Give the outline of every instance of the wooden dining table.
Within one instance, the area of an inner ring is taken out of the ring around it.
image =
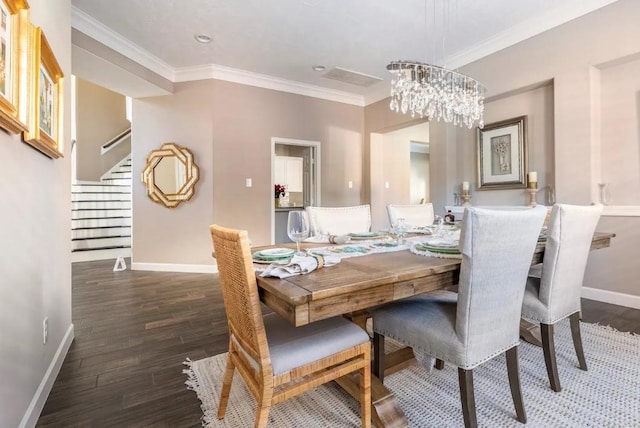
[[[455,287],[458,282],[461,259],[427,257],[404,250],[400,251],[370,254],[342,259],[337,265],[317,270],[305,275],[292,276],[285,279],[257,276],[257,280],[261,301],[272,310],[297,327],[335,316],[346,316],[364,327],[368,314],[368,309],[387,303],[416,295]],[[398,427],[407,426],[407,421],[394,396],[376,377],[372,375],[372,415],[374,425],[380,427]],[[413,354],[410,348],[402,348],[385,357],[385,376],[411,363]],[[614,234],[595,232],[591,246],[592,250],[609,247]],[[357,374],[339,379],[338,383],[354,397],[358,397]],[[544,242],[537,246],[532,259],[532,264],[541,263],[544,255]],[[303,248],[318,247],[318,244],[303,244]]]

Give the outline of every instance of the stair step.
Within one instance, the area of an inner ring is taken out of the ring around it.
[[[131,183],[129,179],[129,183],[124,185],[122,184],[105,183],[103,184],[95,183],[97,184],[72,184],[72,192],[76,193],[85,192],[93,192],[116,193],[131,193]]]
[[[91,219],[111,217],[131,217],[131,209],[78,209],[76,210],[72,210],[72,219]]]
[[[124,185],[131,186],[132,180],[131,178],[106,178],[101,181],[105,184]]]
[[[120,201],[116,200],[102,201],[93,200],[95,201],[72,201],[72,210],[93,209],[93,210],[114,209],[131,209],[132,201]]]
[[[81,201],[131,201],[131,193],[115,193],[93,192],[72,192],[72,202]]]
[[[118,178],[116,179],[126,178],[130,179],[132,178],[132,174],[130,170],[128,171],[112,171],[109,178]]]
[[[131,247],[131,236],[125,237],[118,237],[96,238],[77,240],[72,240],[72,251],[80,251],[88,249],[122,248]]]
[[[90,261],[95,260],[102,260],[113,259],[115,264],[115,259],[119,256],[127,257],[131,257],[131,247],[125,247],[123,248],[118,248],[96,249],[92,250],[72,251],[71,256],[71,260],[73,263],[78,262]]]
[[[131,226],[132,220],[130,216],[118,216],[116,217],[96,218],[76,219],[72,219],[72,229],[92,228],[111,227],[118,227]]]
[[[131,226],[107,226],[105,227],[83,227],[72,229],[72,239],[87,239],[99,237],[126,236],[131,236]]]

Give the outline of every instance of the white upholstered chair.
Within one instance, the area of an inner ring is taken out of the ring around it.
[[[311,236],[322,234],[343,235],[350,233],[361,233],[370,231],[371,223],[371,214],[369,205],[359,205],[361,206],[337,207],[306,207],[309,219]]]
[[[464,422],[467,427],[477,426],[472,372],[475,367],[505,352],[510,386],[518,421],[525,422],[526,416],[520,388],[518,360],[519,328],[523,296],[529,268],[546,212],[543,207],[495,210],[472,207],[465,210],[459,246],[462,256],[458,293],[431,297],[427,295],[401,300],[372,310],[374,337],[374,373],[384,379],[384,335],[413,348],[418,353],[431,356],[457,366]]]
[[[387,209],[390,226],[394,226],[397,222],[398,218],[404,218],[407,225],[418,227],[422,227],[432,225],[434,221],[434,211],[432,203],[425,203],[423,204],[401,205],[391,204],[387,205]]]
[[[360,386],[359,390],[361,421],[362,427],[369,427],[371,419],[370,378],[370,357],[371,347],[368,334],[361,328],[341,317],[335,317],[299,327],[295,327],[274,313],[262,316],[254,269],[246,231],[239,231],[212,225],[210,229],[218,265],[220,281],[230,334],[229,349],[218,411],[218,419],[224,418],[235,370],[237,370],[258,402],[255,427],[266,427],[271,405],[282,401],[352,372],[360,372]]]
[[[555,391],[561,390],[556,360],[552,325],[569,316],[574,346],[581,370],[587,370],[582,344],[579,320],[581,289],[587,261],[594,232],[603,209],[602,205],[580,206],[557,204],[552,209],[547,233],[547,237],[542,270],[531,270],[524,296],[522,312],[523,317],[540,323],[544,357],[551,388]]]

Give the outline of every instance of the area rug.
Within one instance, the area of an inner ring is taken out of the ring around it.
[[[556,331],[556,352],[562,391],[556,394],[549,388],[542,349],[524,342],[520,346],[520,364],[522,388],[529,427],[640,427],[640,335],[619,332],[609,327],[582,323],[583,342],[589,371],[585,372],[578,368],[568,322],[561,322]],[[397,397],[411,427],[460,427],[464,425],[460,405],[457,369],[448,364],[444,370],[427,370],[416,364],[385,378],[385,384]],[[235,374],[225,419],[219,421],[216,416],[222,380],[226,362],[226,353],[201,360],[186,362],[187,387],[197,393],[203,412],[202,423],[204,427],[253,427],[256,413],[256,403],[239,374]],[[359,403],[333,382],[271,407],[269,426],[278,428],[347,427],[359,426]],[[507,377],[505,358],[499,357],[473,370],[478,424],[485,427],[523,427],[516,420]]]

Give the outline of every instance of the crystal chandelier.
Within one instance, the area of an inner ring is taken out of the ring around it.
[[[471,130],[477,120],[479,128],[483,128],[484,96],[486,89],[482,84],[470,77],[441,67],[413,61],[392,61],[386,68],[392,73],[390,109],[396,112],[400,111],[404,114],[410,112],[412,116],[427,117],[430,121],[434,119],[461,126],[465,125]]]

